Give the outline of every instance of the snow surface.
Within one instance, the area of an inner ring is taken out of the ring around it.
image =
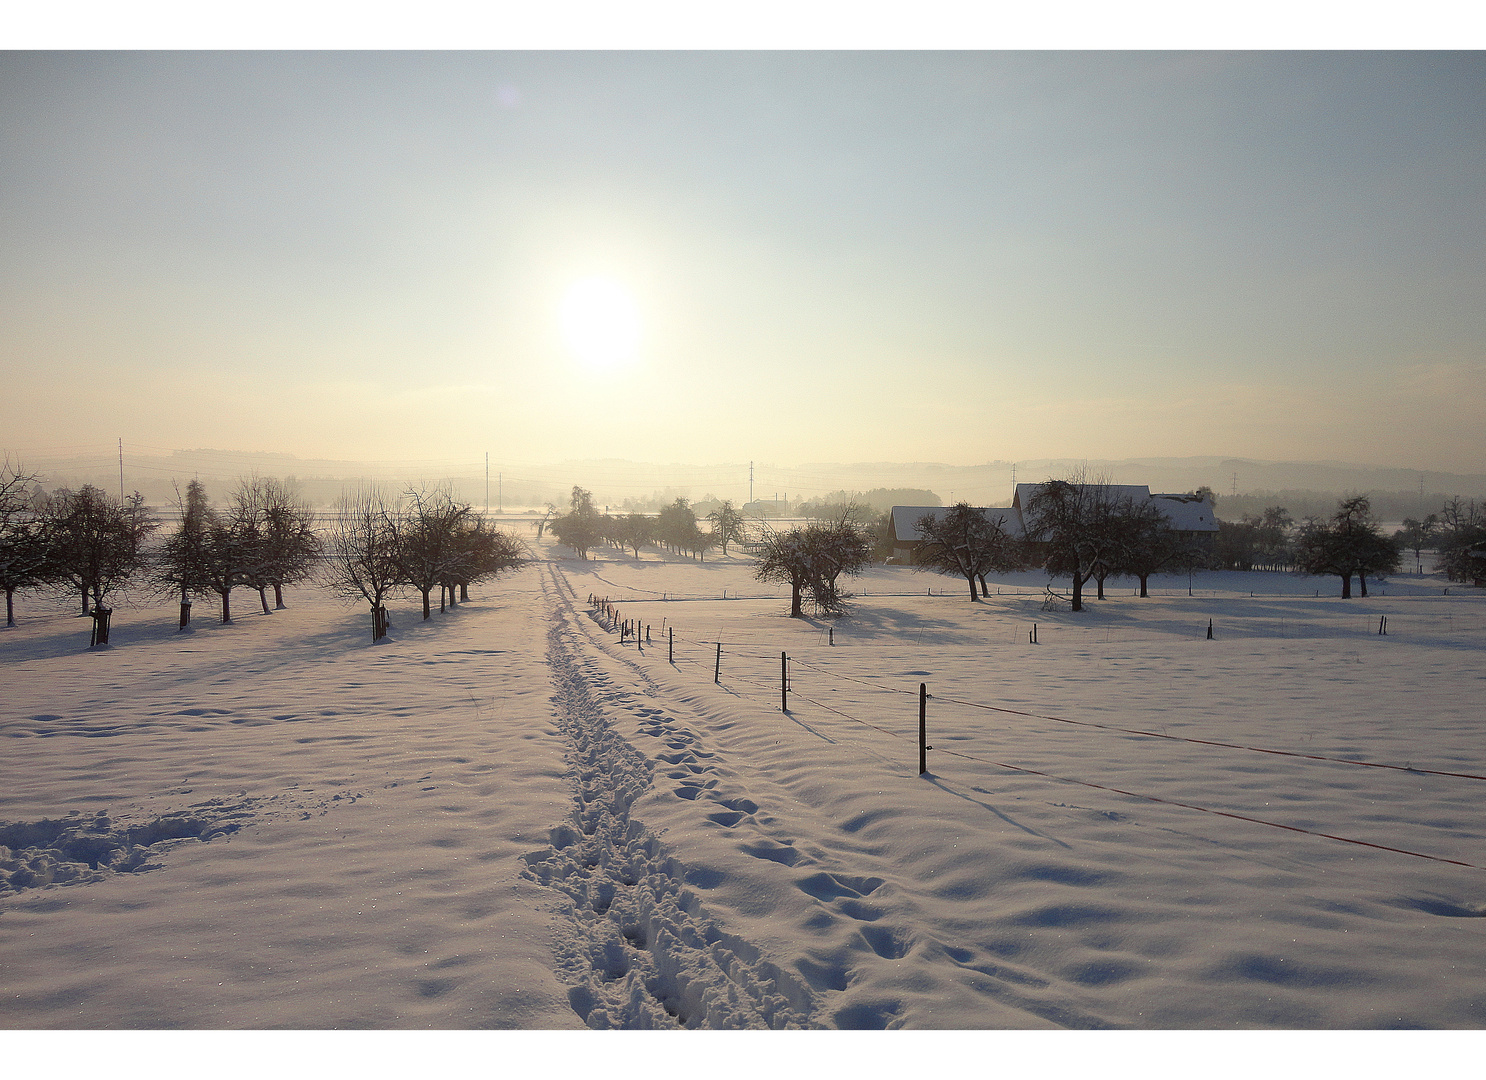
[[[118,609],[111,647],[88,652],[85,619],[35,614],[1,635],[0,826],[15,843],[0,863],[0,1025],[11,1028],[111,1027],[1294,1028],[1482,1027],[1486,1011],[1486,848],[1479,810],[1486,782],[1417,770],[1486,775],[1480,662],[1486,615],[1480,593],[1402,574],[1369,599],[1337,600],[1334,580],[1219,573],[1157,580],[1149,600],[1117,587],[1082,614],[1042,610],[1044,578],[1009,574],[984,604],[970,604],[963,583],[892,566],[864,574],[848,618],[789,620],[783,592],[754,582],[746,555],[704,562],[606,551],[589,563],[542,544],[541,562],[422,624],[411,605],[394,610],[393,641],[371,646],[368,615],[308,589],[288,594],[289,609],[174,633],[174,608]],[[596,593],[650,632],[637,646],[587,600]],[[929,775],[917,775],[918,683],[928,686]],[[1212,742],[1411,768],[1377,768],[1217,746]],[[780,712],[780,652],[789,654],[789,712]]]

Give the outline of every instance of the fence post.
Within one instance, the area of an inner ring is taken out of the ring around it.
[[[645,640],[646,644],[649,644],[651,640],[651,624],[645,624]]]
[[[927,773],[927,761],[926,754],[928,747],[926,741],[926,700],[927,696],[925,683],[920,683],[919,699],[919,772],[921,776]]]
[[[674,627],[668,628],[668,662],[674,664]]]
[[[714,683],[720,683],[720,664],[722,644],[719,640],[716,649],[716,661],[714,679]]]
[[[787,713],[787,656],[785,652],[781,650],[781,711]]]
[[[834,647],[834,627],[829,627],[829,644]]]
[[[1206,637],[1208,640],[1212,640],[1214,636],[1213,629],[1213,621],[1211,618],[1207,630]]]

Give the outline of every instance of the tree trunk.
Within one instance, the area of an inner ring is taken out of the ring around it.
[[[13,601],[14,587],[6,587],[6,626],[15,626],[13,610]]]
[[[972,602],[978,602],[979,598],[977,592],[975,578],[973,572],[965,574],[969,588],[970,598]]]
[[[282,583],[274,581],[273,586],[275,594],[275,609],[285,609],[286,607],[283,601],[282,594]]]
[[[422,616],[424,620],[428,620],[431,616],[431,604],[430,595],[432,586],[421,589],[422,601]]]
[[[221,622],[225,624],[231,622],[230,607],[230,589],[220,591],[221,601]]]
[[[982,598],[988,598],[989,594],[986,579],[982,573],[976,576],[978,576],[980,587],[980,594]]]
[[[790,617],[795,618],[802,617],[801,601],[802,587],[801,583],[792,583],[792,595]]]
[[[88,588],[86,584],[78,586],[80,587],[82,610],[81,614],[85,616],[89,614],[90,610],[90,606],[88,600]]]
[[[179,629],[183,630],[189,627],[190,617],[191,603],[183,599],[180,605],[179,618]]]
[[[1360,598],[1367,598],[1368,595],[1365,571],[1359,571],[1357,575],[1359,584]]]
[[[445,613],[447,609],[447,598],[448,590],[447,586],[440,584],[440,613]]]
[[[1096,575],[1097,595],[1097,599],[1102,600],[1106,599],[1104,591],[1104,587],[1105,575]]]
[[[1148,596],[1147,584],[1148,582],[1148,574],[1139,575],[1140,590],[1139,595],[1144,598]]]
[[[257,589],[259,595],[263,613],[266,614],[271,614],[266,595],[267,586],[259,586]]]
[[[1084,576],[1075,573],[1073,576],[1073,583],[1071,607],[1071,611],[1080,611],[1083,609],[1082,600],[1082,591],[1083,585],[1086,580]]]
[[[469,602],[468,587],[468,582],[460,582],[460,602]]]
[[[1350,573],[1338,574],[1342,582],[1342,592],[1341,597],[1344,599],[1351,599],[1351,577]]]

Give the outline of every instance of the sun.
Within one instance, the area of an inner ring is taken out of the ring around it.
[[[563,340],[570,351],[587,366],[598,369],[616,368],[632,360],[638,349],[641,330],[641,320],[638,307],[630,293],[616,281],[605,277],[587,277],[574,282],[564,293],[559,309],[559,321]]]

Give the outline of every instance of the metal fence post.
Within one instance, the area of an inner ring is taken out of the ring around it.
[[[926,741],[926,684],[921,683],[919,697],[919,757],[920,775],[927,773],[927,762],[926,753],[928,748]]]

